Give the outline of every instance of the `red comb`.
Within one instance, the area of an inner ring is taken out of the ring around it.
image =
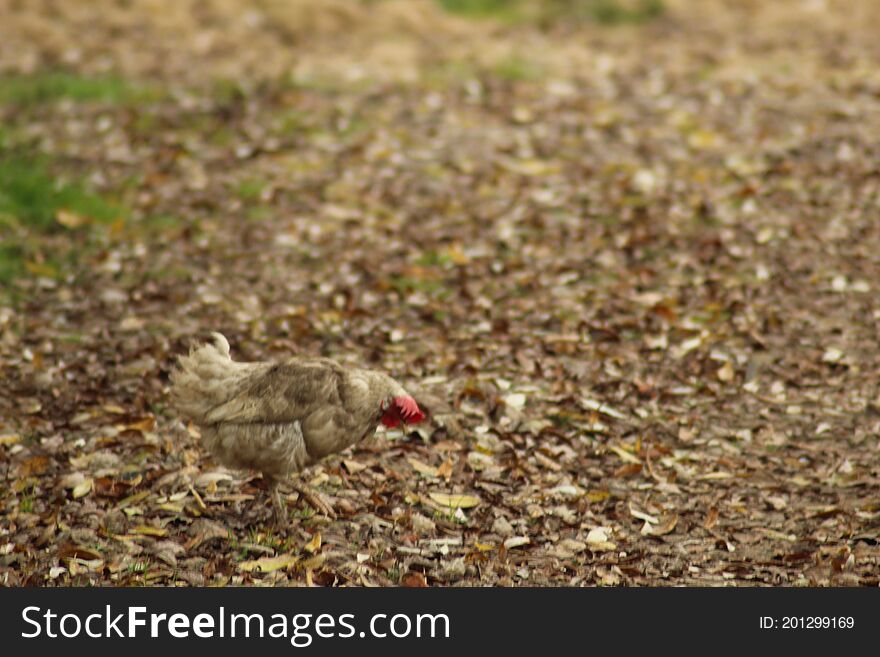
[[[394,398],[394,402],[400,412],[401,417],[408,423],[413,424],[418,423],[425,419],[425,414],[418,406],[415,400],[409,396],[399,396]]]

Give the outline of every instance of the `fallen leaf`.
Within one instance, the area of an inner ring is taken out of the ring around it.
[[[424,588],[428,587],[428,583],[424,574],[416,571],[407,572],[402,578],[400,582],[401,586],[409,588]]]
[[[24,477],[43,474],[48,468],[50,461],[47,456],[39,455],[27,459],[21,463],[18,470],[19,476]]]
[[[58,550],[58,558],[62,560],[79,559],[90,561],[103,559],[103,555],[92,549],[84,547],[71,543],[67,543],[60,546]]]
[[[59,210],[56,214],[56,221],[61,225],[67,228],[74,229],[84,226],[90,222],[90,218],[84,215],[77,214],[67,210]]]
[[[829,347],[824,353],[822,357],[823,362],[832,364],[840,362],[844,356],[844,352],[840,349],[835,347]]]
[[[437,468],[437,477],[443,477],[447,482],[452,475],[452,459],[447,459],[441,463],[439,468]]]
[[[316,532],[310,541],[304,545],[304,549],[310,553],[314,553],[321,549],[322,541],[322,537],[320,532]]]
[[[475,507],[481,502],[478,497],[467,495],[452,495],[444,493],[433,492],[428,494],[432,500],[443,507],[456,508],[470,508]]]
[[[605,528],[598,527],[590,530],[587,536],[586,541],[591,544],[607,542],[608,538]]]
[[[92,491],[93,487],[94,481],[91,477],[87,477],[73,488],[72,495],[75,500],[86,496]]]
[[[519,393],[514,393],[504,396],[502,399],[506,406],[515,409],[520,409],[524,407],[526,403],[526,395]]]
[[[651,524],[657,524],[660,522],[658,518],[636,509],[630,505],[629,510],[632,516],[638,519],[642,520]]]
[[[421,474],[430,477],[436,477],[438,474],[438,469],[428,464],[422,462],[417,459],[410,457],[407,460],[414,469]]]
[[[81,484],[86,480],[86,476],[81,472],[73,472],[62,477],[59,483],[63,488],[72,489]]]
[[[608,448],[620,457],[624,462],[631,464],[640,464],[642,463],[640,459],[629,452],[619,447],[613,445],[609,445]]]
[[[582,398],[580,401],[582,407],[588,410],[595,411],[613,418],[623,420],[627,419],[627,416],[623,413],[615,409],[600,401],[588,398]]]
[[[346,469],[350,474],[355,474],[363,470],[367,469],[368,466],[358,461],[350,459],[343,459],[342,463]]]
[[[160,537],[167,536],[168,532],[166,529],[153,527],[146,525],[140,525],[132,528],[131,532],[135,534]]]
[[[647,522],[645,526],[649,530],[642,533],[654,536],[662,536],[671,533],[677,525],[678,520],[678,516],[673,516],[662,522],[654,525]]]
[[[127,430],[139,431],[143,432],[152,431],[156,425],[156,420],[154,416],[147,416],[139,420],[128,424],[120,425],[117,427],[120,431]]]
[[[610,492],[602,490],[593,490],[586,493],[586,499],[590,502],[594,503],[603,501],[610,498]]]
[[[290,554],[287,554],[274,557],[264,557],[254,560],[242,562],[237,565],[238,569],[245,572],[260,572],[265,573],[288,568],[296,564],[300,561],[300,557]]]
[[[734,369],[730,361],[727,361],[717,370],[716,375],[720,381],[725,382],[731,381],[734,377]]]

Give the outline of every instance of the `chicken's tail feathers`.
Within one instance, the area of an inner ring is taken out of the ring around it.
[[[212,332],[211,336],[214,340],[214,345],[215,349],[228,358],[230,353],[230,346],[228,341],[222,333],[218,332]],[[208,345],[203,345],[203,347],[210,346]]]
[[[213,332],[211,341],[194,346],[187,355],[180,356],[176,367],[170,375],[171,385],[171,397],[175,407],[186,417],[198,423],[202,422],[209,411],[218,405],[223,403],[240,388],[242,381],[246,379],[254,365],[249,363],[237,363],[231,359],[229,342],[221,333]]]

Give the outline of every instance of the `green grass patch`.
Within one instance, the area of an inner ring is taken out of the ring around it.
[[[158,97],[158,93],[153,89],[133,84],[121,77],[112,75],[92,77],[61,71],[52,71],[21,75],[8,75],[0,76],[0,104],[12,104],[29,106],[43,104],[64,99],[76,102],[101,102],[113,104],[123,104],[148,101]]]
[[[89,190],[81,180],[54,175],[47,158],[0,152],[0,284],[7,284],[15,279],[28,274],[56,277],[75,263],[80,249],[87,245],[86,238],[59,242],[52,237],[66,232],[87,234],[93,226],[108,226],[126,218],[126,209],[117,203]]]
[[[523,81],[532,81],[542,79],[542,69],[534,63],[527,60],[521,57],[513,56],[500,61],[493,67],[493,72],[498,78],[512,82]]]
[[[7,283],[21,275],[24,271],[25,254],[25,250],[21,244],[15,243],[0,243],[0,284]]]
[[[583,20],[592,21],[605,25],[640,24],[657,18],[663,14],[665,8],[662,0],[436,0],[443,9],[452,13],[471,18],[489,18],[510,22],[536,22],[540,24],[549,24]]]
[[[472,18],[486,18],[507,19],[511,20],[519,18],[523,3],[522,0],[437,0],[438,4],[445,10],[452,13]]]
[[[543,0],[543,12],[546,19],[564,21],[574,19],[581,19],[592,20],[600,24],[609,25],[642,24],[658,18],[664,13],[665,8],[662,0]]]
[[[426,65],[423,74],[423,81],[432,88],[440,89],[479,77],[480,71],[474,62],[461,59],[452,59]]]
[[[280,134],[287,136],[310,132],[314,130],[313,120],[305,113],[296,109],[285,109],[278,112],[275,118],[275,131]]]
[[[440,301],[444,301],[450,297],[451,291],[446,285],[446,281],[439,279],[404,276],[392,276],[388,282],[393,289],[403,296],[413,292],[420,292]]]
[[[166,238],[177,235],[182,231],[187,228],[187,224],[179,217],[171,214],[159,213],[148,214],[139,218],[130,220],[126,225],[125,237],[137,237],[149,239],[156,238]]]
[[[254,206],[246,209],[245,216],[249,221],[259,222],[269,220],[272,215],[270,208],[263,206]]]
[[[260,179],[254,178],[247,178],[238,182],[236,186],[235,192],[238,197],[245,201],[253,201],[258,200],[266,187],[266,182]]]
[[[228,78],[217,78],[212,81],[210,94],[212,99],[219,105],[224,106],[229,106],[239,103],[245,99],[247,95],[246,91],[238,81]]]
[[[79,220],[83,225],[94,222],[107,224],[124,217],[125,213],[122,207],[87,190],[81,181],[75,180],[66,181],[51,174],[45,159],[27,156],[0,155],[0,223],[11,223],[42,232],[49,232],[66,227],[75,227]],[[61,215],[62,211],[72,216],[65,220]]]
[[[425,267],[445,267],[453,262],[450,256],[446,253],[433,250],[427,250],[420,255],[415,261],[417,265]]]

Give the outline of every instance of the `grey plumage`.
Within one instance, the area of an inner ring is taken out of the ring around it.
[[[420,421],[424,416],[400,384],[384,373],[358,368],[346,368],[326,358],[293,358],[277,363],[248,363],[232,361],[229,354],[229,343],[223,335],[214,332],[212,343],[203,344],[179,359],[179,366],[171,375],[171,396],[178,410],[200,427],[204,445],[221,462],[228,467],[259,470],[272,485],[287,474],[294,473],[328,455],[343,450],[374,432],[380,421],[394,427],[399,420]]]

